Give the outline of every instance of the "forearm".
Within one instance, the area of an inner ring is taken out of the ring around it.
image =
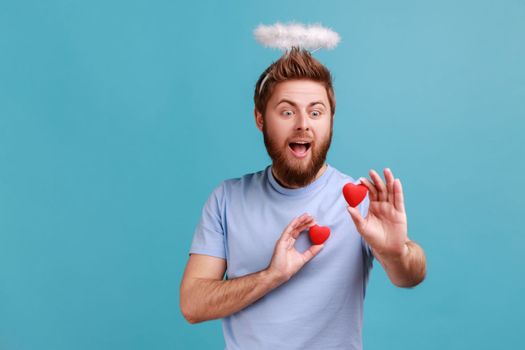
[[[229,280],[212,280],[199,278],[195,278],[180,291],[185,295],[182,302],[183,314],[190,323],[196,323],[214,319],[226,317],[243,309],[256,301],[284,282],[279,277],[274,275],[267,270],[264,270],[259,272]]]
[[[409,288],[410,287],[414,287],[423,281],[426,275],[426,258],[424,252],[420,246],[412,241],[407,242],[406,253],[400,257],[391,257],[377,256],[392,283],[399,287]]]

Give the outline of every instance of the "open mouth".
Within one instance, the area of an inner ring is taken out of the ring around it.
[[[290,144],[289,142],[289,147],[293,155],[299,158],[302,158],[306,156],[311,147],[311,143],[307,142],[291,142]]]

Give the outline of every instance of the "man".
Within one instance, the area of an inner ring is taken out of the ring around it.
[[[422,249],[407,237],[407,224],[401,183],[388,168],[384,172],[386,184],[374,170],[370,171],[371,180],[359,179],[369,190],[367,198],[356,208],[349,207],[341,194],[344,184],[355,181],[324,162],[331,142],[335,100],[330,72],[307,51],[294,48],[264,71],[257,83],[255,90],[255,121],[258,129],[262,131],[266,147],[273,164],[260,172],[225,181],[213,191],[203,210],[201,221],[196,229],[180,290],[180,304],[183,315],[191,324],[222,317],[225,341],[227,350],[247,349],[361,349],[363,303],[368,275],[374,257],[379,261],[394,284],[400,287],[413,287],[424,279],[426,271],[425,255]],[[311,245],[305,232],[314,224],[331,227],[331,236],[322,245]]]

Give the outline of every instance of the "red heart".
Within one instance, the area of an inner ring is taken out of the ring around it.
[[[355,185],[352,183],[347,183],[343,188],[343,194],[345,199],[351,207],[355,207],[367,196],[368,189],[365,185],[361,184]]]
[[[330,228],[326,226],[321,226],[315,225],[309,228],[309,236],[312,243],[318,245],[318,244],[322,244],[324,242],[329,238],[330,234]]]

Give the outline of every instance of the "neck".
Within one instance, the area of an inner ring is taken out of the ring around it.
[[[288,184],[287,182],[277,176],[277,175],[273,170],[273,166],[271,170],[273,175],[278,184],[286,188],[293,189],[302,188],[300,187],[302,186],[296,186]],[[317,173],[314,179],[308,183],[303,186],[301,187],[306,187],[306,186],[310,184],[319,178],[325,172],[327,168],[327,164],[325,163],[324,163]]]

